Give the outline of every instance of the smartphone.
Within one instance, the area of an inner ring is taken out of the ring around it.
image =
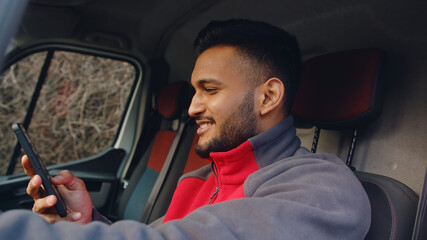
[[[57,199],[57,203],[54,205],[57,211],[59,216],[64,217],[66,216],[67,212],[65,203],[56,185],[51,183],[51,176],[48,172],[44,163],[37,151],[26,130],[21,123],[14,123],[12,127],[20,143],[28,157],[32,166],[37,173],[41,178],[43,187],[48,195],[55,195]]]

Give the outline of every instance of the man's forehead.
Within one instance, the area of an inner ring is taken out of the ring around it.
[[[210,83],[213,84],[222,85],[227,84],[227,82],[239,79],[242,80],[243,74],[241,67],[242,62],[240,57],[237,52],[235,47],[227,46],[215,46],[205,51],[200,55],[196,61],[195,66],[192,73],[191,80],[191,84],[194,86]]]

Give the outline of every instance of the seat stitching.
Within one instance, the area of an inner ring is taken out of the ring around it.
[[[392,229],[391,238],[389,239],[393,240],[394,239],[395,227],[395,212],[393,204],[389,195],[385,188],[384,188],[380,185],[374,182],[367,180],[362,179],[358,178],[362,181],[373,184],[380,188],[386,196],[387,199],[389,203],[392,214]]]

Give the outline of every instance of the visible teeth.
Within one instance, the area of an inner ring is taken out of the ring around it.
[[[209,127],[211,124],[209,123],[204,123],[200,125],[200,128],[203,128],[201,129]]]

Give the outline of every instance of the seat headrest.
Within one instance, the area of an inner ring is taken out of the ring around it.
[[[157,102],[157,112],[165,118],[170,119],[174,119],[179,118],[187,106],[188,104],[188,83],[184,81],[180,81],[178,82],[174,82],[169,84],[162,89],[158,97]]]
[[[379,49],[361,49],[332,53],[315,57],[303,63],[303,71],[301,83],[292,110],[297,122],[300,121],[326,129],[341,129],[356,128],[378,117],[382,109],[382,90],[383,86],[382,81],[382,73],[383,52]]]

